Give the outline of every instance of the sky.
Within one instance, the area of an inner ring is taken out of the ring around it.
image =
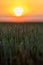
[[[41,21],[39,20],[43,21],[43,0],[0,0],[0,22],[5,21],[9,21],[7,22],[14,21],[12,22],[16,21],[14,22],[18,21],[16,22],[21,21],[23,21],[21,22],[26,21],[32,21],[33,20],[38,21],[36,20]],[[18,6],[23,8],[24,10],[24,11],[21,16],[17,17],[16,15],[15,17],[14,11],[13,13],[14,8],[18,7]]]

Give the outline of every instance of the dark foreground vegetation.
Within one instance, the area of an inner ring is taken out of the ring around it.
[[[0,23],[0,65],[43,65],[43,22],[42,24],[38,23],[21,23],[23,24],[17,23],[19,24],[13,23]]]

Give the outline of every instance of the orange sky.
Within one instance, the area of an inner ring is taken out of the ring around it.
[[[41,19],[43,19],[43,0],[0,0],[0,21],[5,21],[7,20],[10,21],[10,20],[13,20],[13,21],[21,21],[22,20],[22,21],[25,21],[25,18],[27,21],[29,21],[28,17],[30,16],[30,20],[33,16],[42,16],[42,18]],[[23,13],[22,17],[15,17],[14,13],[13,13],[13,10],[15,7],[20,6],[24,8],[24,13]],[[5,18],[7,18],[6,20]],[[35,19],[34,17],[33,19]],[[6,16],[8,16],[6,17]],[[37,18],[37,17],[36,17]],[[13,19],[12,19],[13,18]],[[39,19],[39,18],[38,19]]]

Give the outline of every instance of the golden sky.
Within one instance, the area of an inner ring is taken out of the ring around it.
[[[14,13],[13,10],[16,7],[20,6],[20,7],[23,7],[24,8],[24,11],[22,15],[22,17],[20,17],[20,20],[22,18],[22,21],[24,21],[25,17],[27,21],[29,16],[30,16],[30,20],[33,16],[42,16],[43,17],[43,0],[0,0],[0,21],[7,20],[10,21],[10,19],[12,19],[13,18],[13,21],[16,21],[19,20],[19,17],[18,18],[17,17],[15,18],[15,14]],[[5,19],[5,18],[7,18]],[[15,18],[15,20],[14,19]],[[16,20],[16,19],[18,19]],[[24,18],[23,18],[24,17]],[[3,20],[2,19],[3,19]]]

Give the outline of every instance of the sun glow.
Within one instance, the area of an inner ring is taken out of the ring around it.
[[[22,16],[22,15],[24,11],[25,10],[21,7],[16,7],[16,9],[15,7],[13,11],[16,16]]]
[[[13,5],[7,8],[6,11],[10,14],[12,15],[10,16],[24,16],[28,14],[29,11],[30,13],[30,11],[26,5],[25,4],[23,5],[24,4],[20,5],[15,5],[17,4]]]

